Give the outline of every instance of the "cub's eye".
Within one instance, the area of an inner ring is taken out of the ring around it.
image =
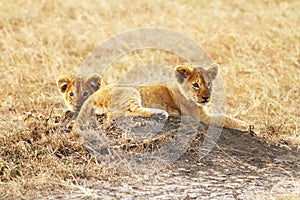
[[[83,92],[83,97],[87,97],[88,96],[88,92]]]
[[[207,88],[208,86],[210,88],[212,84],[210,83],[212,82],[208,82],[207,84]]]
[[[195,89],[199,89],[199,84],[197,83],[193,83],[195,84],[192,84]]]
[[[74,93],[72,92],[70,92],[69,95],[71,98],[74,98]]]

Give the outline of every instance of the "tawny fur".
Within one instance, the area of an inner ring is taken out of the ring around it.
[[[113,118],[121,116],[133,116],[150,117],[153,115],[159,115],[164,117],[173,116],[188,115],[195,119],[212,125],[221,126],[228,128],[237,129],[247,131],[249,127],[248,124],[240,120],[224,115],[216,115],[208,114],[204,108],[211,99],[211,94],[212,84],[218,72],[218,64],[213,64],[208,70],[195,66],[177,66],[174,70],[176,81],[169,83],[143,85],[139,86],[119,85],[111,85],[103,86],[88,98],[84,103],[77,118],[77,124],[85,124],[91,115],[106,113],[108,117]]]
[[[81,77],[71,78],[69,76],[63,75],[58,78],[57,81],[58,90],[62,95],[69,110],[73,112],[79,112],[81,108],[81,107],[88,97],[93,94],[100,88],[101,84],[101,80],[99,76],[97,75],[93,75],[89,77],[86,79]]]

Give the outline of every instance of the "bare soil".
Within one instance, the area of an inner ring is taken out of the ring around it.
[[[84,198],[107,198],[162,199],[255,199],[275,197],[284,197],[286,194],[293,195],[295,199],[299,198],[299,183],[295,182],[300,179],[300,153],[296,146],[282,143],[278,144],[267,143],[264,139],[256,137],[255,134],[248,134],[237,130],[223,129],[221,134],[214,147],[206,156],[202,156],[205,149],[201,149],[208,126],[202,124],[197,130],[194,135],[193,140],[189,147],[180,158],[163,168],[154,171],[149,164],[148,174],[144,172],[140,173],[133,169],[131,173],[120,174],[117,182],[115,179],[104,181],[100,181],[92,187],[88,188]],[[105,130],[110,139],[115,140],[115,144],[129,152],[136,151],[142,152],[140,148],[153,149],[153,145],[159,146],[164,142],[169,142],[176,137],[175,130],[179,128],[181,120],[178,118],[169,118],[161,132],[139,141],[135,140],[125,140],[120,137],[116,137],[109,134],[122,135],[121,125],[126,122],[128,125],[128,120],[122,119],[118,121],[118,126],[113,125],[109,128]],[[55,198],[76,198],[83,197],[81,192],[73,194],[55,195]],[[140,124],[141,119],[132,118],[132,124]],[[189,127],[187,131],[196,129]],[[124,170],[119,166],[120,171]]]

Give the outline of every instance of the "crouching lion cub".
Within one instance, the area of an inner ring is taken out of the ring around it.
[[[64,96],[67,104],[72,109],[80,112],[77,118],[77,123],[84,124],[89,117],[94,114],[102,114],[106,113],[108,117],[115,118],[121,116],[135,116],[148,117],[157,116],[165,118],[169,116],[174,116],[187,115],[195,119],[212,125],[221,126],[223,121],[223,126],[227,128],[237,129],[245,131],[248,131],[249,125],[242,121],[225,115],[208,114],[204,108],[206,104],[210,102],[211,98],[212,84],[218,72],[218,64],[212,64],[208,70],[197,66],[190,66],[182,65],[175,67],[174,72],[176,81],[168,83],[159,83],[135,86],[125,85],[108,85],[100,87],[100,77],[96,75],[91,76],[85,81],[81,79],[82,84],[76,84],[76,81],[67,82],[65,76],[60,77],[57,82],[59,89]],[[78,101],[76,103],[72,102],[77,94]]]
[[[61,76],[57,79],[57,84],[59,92],[61,93],[69,110],[75,113],[79,112],[83,104],[89,96],[96,92],[100,87],[101,83],[100,80],[101,80],[99,76],[97,75],[93,75],[86,79],[85,79],[81,77],[71,78],[65,75]]]

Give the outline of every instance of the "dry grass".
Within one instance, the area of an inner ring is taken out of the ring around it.
[[[24,113],[29,111],[48,116],[52,113],[61,113],[65,108],[55,86],[55,79],[62,74],[74,74],[89,52],[110,36],[132,29],[143,27],[163,27],[177,31],[195,40],[220,64],[227,94],[227,114],[255,123],[260,136],[276,142],[283,140],[295,144],[300,144],[299,126],[300,122],[300,92],[299,88],[300,76],[300,4],[298,0],[280,1],[262,1],[258,0],[248,1],[224,1],[218,0],[208,1],[139,1],[134,4],[130,1],[61,1],[5,0],[0,2],[0,92],[0,131],[0,198],[9,192],[13,196],[28,196],[61,188],[70,189],[71,185],[80,185],[86,177],[97,180],[112,178],[118,173],[114,170],[105,168],[86,152],[74,136],[59,131],[49,134],[46,130],[38,132],[30,129],[24,119]],[[30,190],[32,194],[25,193]]]

